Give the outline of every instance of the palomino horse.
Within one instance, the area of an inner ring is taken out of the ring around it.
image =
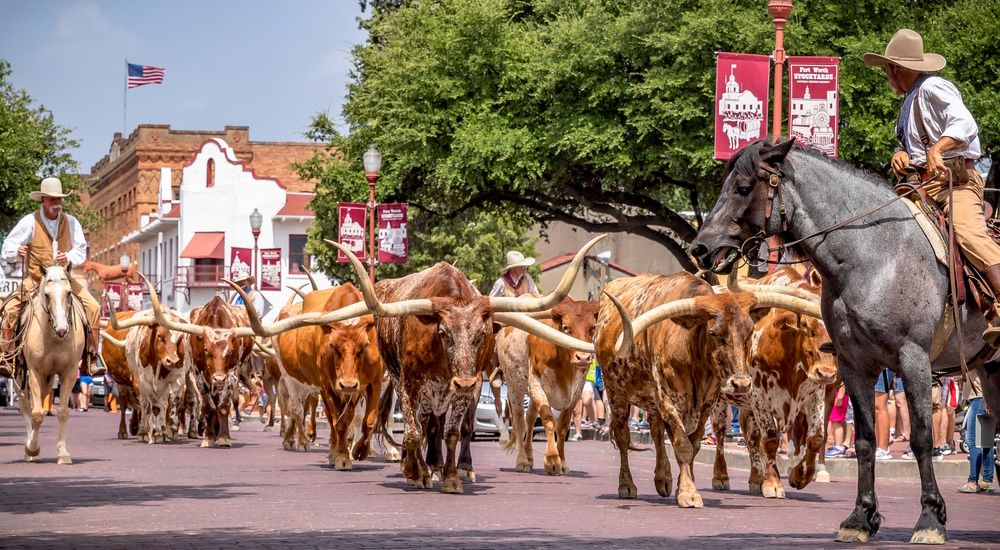
[[[775,144],[759,141],[742,150],[732,161],[718,200],[692,245],[692,252],[701,267],[720,273],[730,272],[746,240],[759,235],[782,235],[786,242],[806,238],[799,244],[823,278],[822,305],[823,317],[837,351],[840,371],[854,407],[857,436],[858,490],[855,509],[840,526],[837,541],[865,541],[877,532],[881,521],[874,488],[874,383],[882,369],[891,368],[902,376],[910,409],[912,446],[921,478],[921,511],[910,542],[943,543],[946,539],[944,502],[937,486],[932,465],[931,402],[931,371],[959,369],[959,343],[954,335],[933,361],[930,354],[937,327],[942,320],[949,287],[946,269],[937,263],[931,245],[903,203],[895,201],[851,223],[834,228],[835,224],[894,199],[893,191],[882,182],[843,163],[829,159],[818,152],[792,147],[792,141]],[[968,303],[960,309],[965,349],[971,359],[985,346],[980,334],[987,327],[983,313]],[[1000,410],[1000,368],[981,359],[969,367],[979,369],[985,398],[992,411]]]
[[[43,268],[43,275],[39,287],[28,302],[20,320],[24,328],[23,353],[27,369],[25,382],[22,376],[20,410],[26,421],[27,431],[25,446],[25,459],[30,462],[37,461],[40,455],[39,432],[45,414],[42,397],[52,392],[53,376],[60,376],[60,408],[58,414],[59,425],[57,448],[59,464],[71,464],[72,460],[67,448],[65,438],[71,395],[83,352],[85,339],[84,311],[80,302],[72,296],[70,278],[72,264],[65,268],[58,266]]]

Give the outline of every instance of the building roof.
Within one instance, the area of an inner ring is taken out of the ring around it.
[[[542,272],[548,271],[555,268],[571,262],[576,254],[567,253],[541,262],[540,267]],[[612,261],[608,263],[610,267],[629,276],[636,276],[637,274],[621,264]],[[601,261],[594,255],[588,255],[585,259],[597,262]]]
[[[193,237],[181,253],[180,257],[195,259],[225,259],[225,234],[222,232],[196,232]]]
[[[298,193],[288,192],[286,195],[286,201],[283,207],[275,214],[274,218],[294,217],[295,218],[314,218],[315,216],[310,206],[310,202],[317,196],[313,193]]]

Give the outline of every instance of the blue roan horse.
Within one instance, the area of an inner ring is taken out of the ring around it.
[[[874,383],[881,370],[889,367],[903,377],[911,421],[911,446],[916,457],[921,479],[921,513],[910,542],[944,543],[946,512],[932,469],[931,394],[932,370],[952,369],[959,365],[957,341],[954,334],[931,366],[929,356],[934,334],[943,314],[949,286],[945,269],[936,262],[931,246],[905,206],[897,202],[844,227],[805,240],[801,246],[823,278],[822,313],[838,353],[839,368],[854,407],[857,438],[858,490],[855,510],[841,523],[837,541],[865,541],[877,532],[881,521],[874,489]],[[777,144],[760,141],[749,146],[734,158],[717,202],[691,248],[700,266],[718,273],[730,272],[743,242],[763,230],[768,235],[781,235],[789,242],[824,229],[894,197],[886,184],[841,162],[830,160],[815,151],[792,147],[791,140]],[[981,311],[973,308],[960,308],[966,355],[971,358],[984,346],[981,335],[987,324]],[[1000,365],[990,362],[969,367],[978,368],[987,404],[993,412],[1000,410]],[[773,185],[770,218],[765,216],[769,185]],[[786,209],[786,225],[783,231],[780,206]]]

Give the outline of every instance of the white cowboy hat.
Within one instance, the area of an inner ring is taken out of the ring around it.
[[[251,285],[255,284],[256,280],[254,276],[248,272],[242,271],[233,276],[233,282],[239,284],[249,280]]]
[[[947,60],[941,55],[934,53],[924,53],[923,48],[923,40],[920,34],[912,30],[903,28],[897,31],[886,46],[884,54],[870,53],[864,54],[863,59],[866,65],[870,67],[883,67],[888,64],[894,64],[918,72],[935,72],[944,68]]]
[[[58,178],[52,177],[47,177],[40,182],[40,190],[29,194],[29,198],[36,201],[41,201],[42,197],[51,197],[62,198],[70,195],[62,192],[63,191],[61,182]]]
[[[505,273],[511,269],[517,267],[527,267],[532,265],[536,262],[534,258],[527,258],[519,251],[509,251],[506,256],[506,261],[507,265],[502,269],[501,273]]]

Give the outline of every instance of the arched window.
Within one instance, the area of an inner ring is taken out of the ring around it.
[[[215,163],[214,159],[209,159],[206,168],[206,187],[213,187],[215,183]]]

